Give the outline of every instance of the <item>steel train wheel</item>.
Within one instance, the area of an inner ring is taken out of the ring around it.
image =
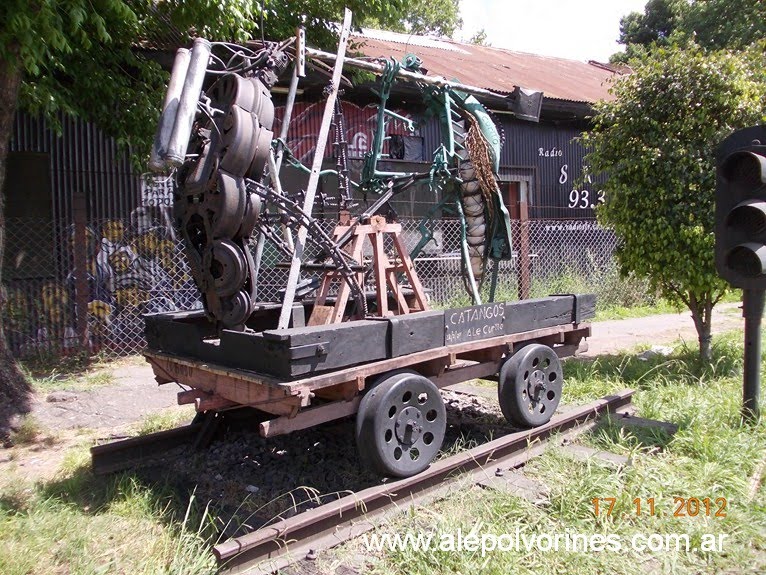
[[[559,358],[550,347],[538,344],[531,344],[518,351],[502,365],[499,376],[498,399],[503,414],[510,423],[523,427],[536,427],[548,422],[553,415],[560,401],[563,384],[563,374]]]
[[[446,429],[446,410],[438,389],[429,379],[410,370],[385,375],[362,399],[356,419],[356,434],[357,448],[363,465],[384,476],[406,477],[414,475],[426,469],[438,452],[443,442]]]

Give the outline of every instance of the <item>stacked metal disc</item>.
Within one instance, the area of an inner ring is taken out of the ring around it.
[[[178,183],[174,209],[177,222],[181,230],[192,275],[203,296],[204,306],[210,317],[229,329],[242,329],[253,309],[255,293],[255,272],[253,258],[248,247],[249,239],[255,228],[261,209],[261,199],[255,194],[247,191],[245,179],[262,180],[273,136],[274,107],[269,90],[259,79],[230,73],[221,77],[207,92],[211,109],[218,112],[213,118],[200,116],[195,124],[185,161],[178,173]]]

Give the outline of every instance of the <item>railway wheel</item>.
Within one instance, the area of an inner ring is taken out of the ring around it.
[[[362,399],[356,419],[356,438],[358,451],[363,465],[384,476],[407,477],[416,474],[426,469],[438,452],[444,439],[446,428],[446,410],[438,389],[428,378],[411,371],[397,371],[383,376]]]
[[[531,344],[520,349],[503,364],[499,373],[498,398],[503,415],[510,423],[522,427],[536,427],[548,422],[553,415],[560,401],[563,384],[563,374],[560,361],[554,350],[547,346],[538,344]]]

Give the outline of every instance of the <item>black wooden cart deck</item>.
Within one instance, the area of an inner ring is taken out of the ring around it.
[[[271,307],[254,316],[252,327],[243,333],[224,330],[219,338],[214,338],[209,325],[199,311],[147,316],[147,357],[160,384],[176,382],[191,389],[179,393],[179,403],[195,403],[198,411],[219,410],[248,405],[275,417],[261,424],[261,435],[274,436],[356,413],[363,390],[380,375],[399,369],[411,369],[429,378],[438,387],[497,374],[502,359],[528,343],[539,343],[552,347],[560,357],[573,355],[584,338],[590,336],[590,326],[584,321],[594,316],[595,298],[591,295],[562,295],[517,302],[502,302],[449,310],[431,311],[320,326],[303,326],[301,320],[307,310],[299,309],[294,313],[296,328],[254,331],[265,323],[264,316],[275,312]]]

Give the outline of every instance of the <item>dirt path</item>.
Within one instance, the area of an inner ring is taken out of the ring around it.
[[[592,324],[592,337],[588,339],[588,351],[582,355],[590,357],[629,350],[640,344],[662,345],[682,340],[694,349],[698,344],[696,331],[689,311],[685,311],[679,314],[667,314],[620,320],[605,321]],[[714,308],[712,327],[713,335],[738,329],[744,331],[744,321],[741,314],[740,303],[720,304]]]
[[[33,415],[42,426],[52,429],[64,429],[85,428],[105,430],[113,430],[142,419],[148,415],[176,405],[177,387],[172,384],[157,386],[150,365],[139,358],[119,362],[118,366],[112,369],[113,384],[90,391],[70,392],[59,392],[41,395],[34,400]],[[692,346],[696,346],[696,333],[689,312],[594,323],[585,356],[593,356],[628,350],[640,344],[668,344],[683,338]],[[744,328],[738,304],[723,304],[716,308],[713,324],[715,333]]]

